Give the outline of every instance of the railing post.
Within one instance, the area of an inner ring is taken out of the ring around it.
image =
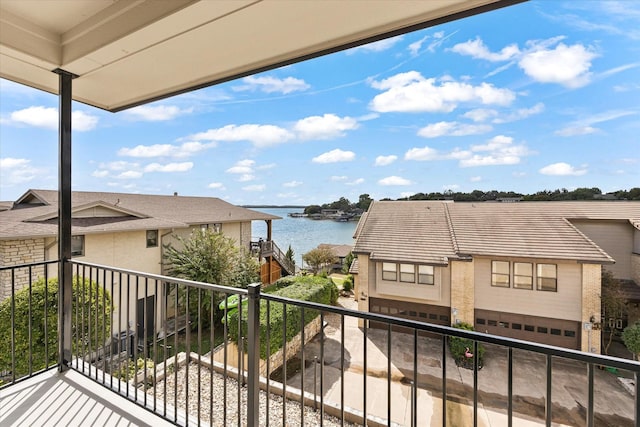
[[[72,227],[71,223],[72,207],[71,198],[72,192],[71,173],[72,151],[71,137],[72,133],[72,80],[76,75],[57,68],[54,72],[59,75],[59,171],[58,214],[58,254],[60,262],[59,266],[58,327],[59,349],[58,368],[60,372],[66,370],[71,362],[72,356],[72,327],[71,323],[72,311],[72,268],[69,262],[72,256],[71,247]]]
[[[255,283],[248,286],[248,314],[247,321],[248,327],[247,350],[247,364],[246,369],[248,378],[247,385],[247,425],[250,427],[259,427],[259,380],[260,374],[259,370],[260,350],[260,283]]]

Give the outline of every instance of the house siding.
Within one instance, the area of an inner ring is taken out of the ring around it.
[[[590,323],[592,319],[599,323],[601,316],[601,303],[600,299],[601,291],[601,282],[602,266],[595,264],[582,264],[582,271],[581,279],[582,287],[582,307],[581,320],[583,325]],[[601,330],[593,329],[589,331],[583,331],[581,346],[581,350],[589,352],[600,353],[601,349]]]
[[[544,317],[578,321],[582,320],[582,307],[579,303],[582,299],[582,266],[576,262],[560,262],[553,260],[518,258],[474,257],[475,308],[496,311],[508,311],[513,313]],[[548,263],[557,265],[557,292],[543,291],[537,291],[534,277],[533,290],[518,289],[513,288],[513,262]],[[491,286],[491,260],[510,261],[511,265],[511,287],[507,288]]]
[[[635,253],[631,255],[631,278],[636,284],[640,284],[640,254],[635,254]]]
[[[631,262],[631,255],[633,251],[634,243],[634,227],[627,221],[599,220],[571,220],[571,223],[606,252],[615,260],[615,264],[609,264],[604,267],[613,273],[616,278],[625,279],[631,279],[632,275]]]
[[[450,287],[451,299],[452,321],[454,324],[458,322],[464,322],[474,325],[475,288],[474,279],[474,262],[451,261],[450,265],[451,273]]]

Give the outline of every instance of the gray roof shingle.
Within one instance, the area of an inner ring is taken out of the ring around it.
[[[637,228],[640,223],[640,202],[615,201],[573,202],[468,203],[457,203],[434,201],[396,201],[392,202],[374,202],[363,222],[358,227],[358,236],[354,253],[369,253],[372,259],[412,262],[445,263],[447,259],[476,255],[561,259],[605,263],[610,263],[614,261],[608,254],[570,223],[572,219],[609,220],[627,221]]]
[[[125,231],[165,228],[186,228],[191,225],[260,220],[280,219],[280,217],[236,206],[217,198],[209,197],[171,196],[96,192],[72,192],[72,210],[80,207],[96,205],[112,207],[121,214],[129,212],[129,216],[118,216],[102,218],[74,218],[73,223],[73,234],[82,234]],[[0,239],[8,239],[55,236],[57,232],[58,192],[51,190],[29,190],[14,205],[13,209],[0,212]]]

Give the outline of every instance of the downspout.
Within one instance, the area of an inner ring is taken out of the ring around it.
[[[72,267],[70,263],[71,257],[72,227],[71,223],[72,191],[71,171],[72,165],[72,79],[78,76],[60,69],[52,71],[59,75],[59,169],[58,214],[59,264],[58,327],[59,349],[58,368],[60,372],[67,370],[71,364],[72,356],[72,330],[71,326],[72,308]]]

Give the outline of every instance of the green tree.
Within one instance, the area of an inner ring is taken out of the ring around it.
[[[295,254],[290,244],[289,244],[288,248],[285,254],[285,256],[294,266],[295,264]]]
[[[370,205],[373,201],[369,194],[362,194],[359,196],[359,200],[357,204],[357,207],[365,211],[367,211]]]
[[[349,272],[350,267],[353,262],[355,258],[354,254],[350,251],[345,258],[344,263],[342,269],[343,274],[348,274]]]
[[[636,361],[640,358],[640,320],[632,325],[626,327],[622,334],[622,338],[624,343],[628,350],[632,352]]]
[[[337,262],[337,258],[331,249],[327,248],[315,248],[308,252],[303,255],[303,261],[308,264],[311,268],[314,274],[317,274],[322,268]]]
[[[31,360],[31,371],[34,372],[56,363],[58,356],[58,278],[51,278],[46,284],[43,277],[32,283],[31,292],[26,287],[17,292],[15,296],[14,316],[15,376],[19,377],[29,373],[29,364]],[[77,319],[76,313],[83,313],[95,320],[77,323],[73,321],[72,352],[78,356],[80,351],[90,349],[94,351],[103,345],[110,338],[109,334],[113,309],[111,297],[104,287],[86,278],[74,277],[72,283],[72,319]],[[12,308],[11,298],[7,298],[0,305],[0,372],[8,372],[12,370],[11,344],[12,336],[11,312]],[[107,331],[105,337],[102,331]]]
[[[168,274],[172,276],[195,281],[234,287],[245,287],[250,283],[259,281],[259,264],[247,251],[243,251],[236,247],[233,239],[210,229],[194,231],[188,239],[178,237],[178,248],[170,244],[164,246],[164,256]],[[209,326],[212,309],[216,319],[219,319],[218,304],[225,296],[220,292],[200,292],[194,288],[190,288],[188,296],[190,316],[194,319],[198,319],[204,327]],[[178,286],[177,290],[180,300],[184,302],[188,298],[182,286]],[[198,313],[202,316],[199,320]],[[194,326],[199,322],[193,322]]]
[[[608,354],[609,349],[616,331],[615,327],[616,319],[623,318],[627,313],[627,302],[621,287],[620,281],[615,278],[611,272],[603,269],[601,279],[601,286],[602,292],[601,296],[602,326],[603,336],[602,334],[604,353]]]
[[[304,214],[310,215],[314,214],[318,214],[321,213],[322,207],[319,205],[309,205],[311,206],[307,206],[304,210]]]

